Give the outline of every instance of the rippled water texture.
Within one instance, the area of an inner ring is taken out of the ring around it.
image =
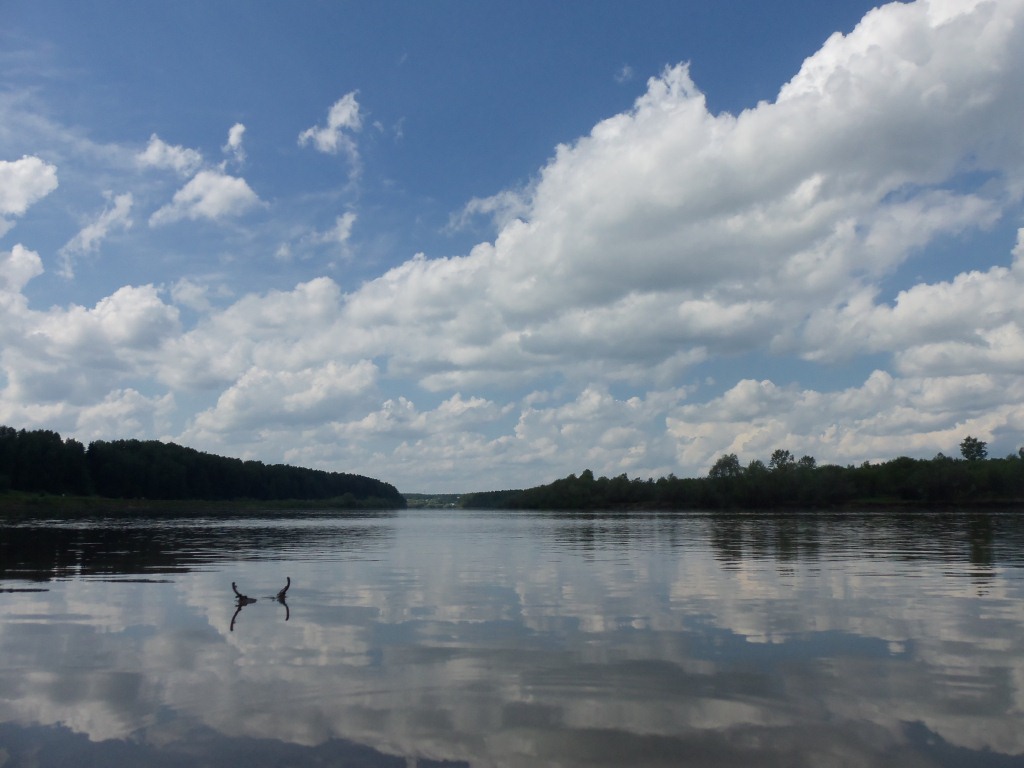
[[[1020,766],[1024,764],[1024,521],[1018,514],[714,515],[566,515],[413,512],[281,519],[94,521],[4,524],[0,531],[0,766],[468,765],[473,766]],[[256,601],[238,606],[231,584]],[[283,600],[274,599],[288,577],[292,584]]]

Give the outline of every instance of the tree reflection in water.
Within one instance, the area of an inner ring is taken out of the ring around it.
[[[315,518],[324,521],[321,525],[310,524],[310,514],[301,517],[224,519],[211,518],[183,519],[109,517],[70,522],[58,520],[28,521],[13,524],[0,521],[3,533],[0,543],[0,579],[23,579],[45,581],[54,578],[114,574],[183,573],[207,563],[233,558],[244,560],[284,559],[290,551],[357,551],[393,533],[385,523],[394,513],[370,513],[355,515],[335,514]],[[346,525],[347,519],[358,520],[358,524]]]

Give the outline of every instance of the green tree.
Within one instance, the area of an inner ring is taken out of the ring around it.
[[[795,463],[793,455],[789,450],[781,449],[777,449],[772,454],[769,463],[769,467],[771,471],[782,471],[792,468]]]
[[[977,461],[985,459],[987,455],[987,443],[971,436],[967,436],[960,444],[961,455],[968,461]]]
[[[730,453],[720,457],[711,468],[709,472],[709,477],[714,478],[720,478],[737,477],[741,475],[743,470],[739,460],[736,454]]]

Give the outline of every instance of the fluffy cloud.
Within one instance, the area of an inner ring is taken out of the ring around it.
[[[21,216],[35,203],[55,190],[58,186],[57,171],[55,166],[33,156],[25,156],[16,161],[0,160],[0,237],[14,225],[3,217],[9,216]]]
[[[175,193],[171,201],[154,212],[149,218],[150,227],[156,227],[184,220],[201,220],[218,221],[226,218],[239,216],[260,205],[260,199],[244,179],[225,173],[226,161],[216,168],[203,168],[203,157],[198,151],[178,146],[169,145],[153,134],[145,151],[136,155],[136,161],[140,166],[174,170],[183,177],[191,177],[187,183]],[[221,148],[240,164],[246,159],[243,144],[245,125],[236,123],[229,129],[227,143]]]
[[[154,286],[123,287],[91,308],[74,305],[66,309],[54,308],[44,313],[30,311],[24,302],[6,303],[4,325],[18,330],[9,336],[0,357],[7,384],[0,392],[0,401],[5,411],[26,414],[20,421],[30,423],[50,423],[73,424],[91,408],[109,398],[112,392],[137,377],[149,378],[165,342],[180,332],[178,311],[163,302]],[[21,250],[14,255],[19,259],[16,271],[22,281],[40,271],[37,255]]]
[[[318,367],[294,371],[271,370],[255,367],[249,369],[221,394],[214,408],[198,414],[194,421],[194,430],[198,433],[208,432],[218,435],[245,429],[272,428],[282,424],[291,429],[300,429],[305,425],[343,418],[374,387],[378,371],[372,362],[364,360],[345,368],[333,362]]]
[[[168,341],[164,363],[159,366],[158,377],[162,383],[176,390],[203,391],[229,387],[252,369],[298,372],[336,361],[350,366],[373,355],[351,354],[345,340],[345,329],[339,326],[342,295],[336,284],[326,277],[298,285],[293,291],[274,291],[261,295],[246,296],[223,310],[204,317],[194,329]],[[196,286],[187,284],[183,289],[187,298],[195,296]]]
[[[260,204],[258,196],[243,179],[212,170],[205,170],[198,173],[174,195],[172,202],[156,211],[149,219],[150,226],[158,226],[186,219],[193,220],[205,219],[213,221],[241,215]]]
[[[200,312],[204,312],[210,309],[209,290],[207,286],[186,278],[181,278],[170,289],[172,299],[175,304]]]
[[[828,359],[863,352],[885,352],[893,354],[901,371],[913,374],[956,372],[960,373],[979,369],[997,370],[1008,360],[1007,353],[1023,330],[1014,303],[1024,287],[1024,261],[1018,256],[1011,268],[994,267],[984,272],[974,271],[957,275],[953,280],[932,284],[920,284],[899,292],[893,304],[875,304],[875,289],[866,290],[838,307],[825,309],[814,314],[805,331],[805,340],[811,359]],[[1012,363],[1009,371],[1024,372],[1021,365]],[[936,354],[944,348],[949,354]]]
[[[329,466],[387,475],[407,490],[451,487],[472,471],[482,487],[532,483],[590,466],[596,473],[702,473],[721,452],[762,459],[778,446],[843,464],[905,452],[951,451],[963,434],[1024,438],[1019,383],[1024,336],[1019,314],[1024,244],[1007,266],[998,253],[970,272],[949,261],[930,265],[930,247],[999,226],[1018,213],[1024,191],[1024,1],[890,4],[869,13],[851,33],[832,36],[777,95],[738,114],[712,114],[686,66],[671,66],[652,79],[630,110],[601,121],[585,137],[558,147],[530,186],[471,201],[462,213],[495,215],[498,235],[458,257],[410,259],[346,293],[329,278],[310,279],[289,290],[246,295],[224,309],[213,309],[201,280],[180,280],[171,291],[174,301],[203,313],[187,330],[154,288],[130,288],[111,296],[123,335],[101,321],[101,307],[30,314],[18,292],[39,271],[38,256],[18,245],[0,263],[12,325],[44,342],[34,354],[6,352],[7,395],[20,403],[37,384],[52,400],[63,364],[75,369],[74,402],[94,405],[110,392],[136,390],[154,399],[172,393],[202,405],[179,413],[180,432],[205,447],[235,454],[264,450]],[[154,138],[138,162],[196,175],[150,218],[151,225],[238,215],[261,203],[246,181],[202,166],[199,154]],[[364,122],[354,91],[332,105],[325,124],[301,132],[299,144],[359,160],[354,137]],[[294,234],[294,242],[349,242],[356,214],[349,212],[327,233]],[[241,151],[243,129],[232,127],[225,152]],[[836,372],[854,360],[865,373]],[[101,370],[119,372],[103,388]],[[919,264],[929,280],[909,278]]]
[[[170,426],[175,403],[173,394],[146,396],[133,388],[110,390],[99,400],[85,404],[63,401],[34,402],[28,403],[6,398],[0,400],[0,424],[24,424],[28,428],[56,429],[65,434],[73,433],[78,440],[86,443],[100,439],[153,439],[154,435],[164,434]]]
[[[173,170],[182,176],[189,176],[201,167],[203,160],[201,153],[191,148],[170,145],[160,139],[157,135],[153,133],[145,150],[137,154],[136,161],[142,167]]]
[[[22,291],[31,280],[44,272],[42,261],[38,253],[30,250],[21,244],[16,244],[9,252],[0,252],[0,382],[7,370],[7,362],[12,350],[19,348],[34,331],[35,327],[32,314],[28,309],[29,303]],[[4,398],[0,394],[0,403]]]
[[[887,7],[869,15],[850,35],[834,35],[773,101],[736,115],[711,115],[685,67],[672,67],[653,80],[632,110],[601,122],[585,138],[559,148],[528,195],[499,195],[472,210],[495,211],[515,198],[518,209],[493,242],[481,244],[465,257],[408,261],[346,297],[331,325],[346,330],[337,354],[387,357],[387,373],[439,391],[513,386],[555,375],[575,384],[576,397],[540,409],[523,408],[515,437],[485,443],[486,450],[547,455],[586,452],[596,469],[680,467],[702,472],[716,453],[732,450],[752,458],[782,444],[835,461],[888,455],[895,443],[917,451],[945,450],[967,424],[984,434],[1020,418],[1009,399],[991,405],[987,422],[966,420],[963,399],[934,408],[936,394],[960,391],[965,365],[944,364],[932,342],[973,344],[978,351],[1011,367],[1021,334],[1014,318],[1016,285],[1002,269],[907,290],[892,306],[877,303],[879,281],[936,238],[990,226],[1017,200],[1022,140],[1005,126],[1021,123],[1023,98],[1018,98],[1019,3],[968,6],[952,16],[929,4]],[[843,353],[888,352],[912,379],[895,380],[889,407],[877,401],[863,413],[842,411],[844,402],[887,395],[874,377],[853,390],[830,393],[786,388],[742,381],[722,397],[737,417],[713,419],[718,400],[689,405],[651,394],[661,408],[635,426],[614,400],[579,442],[569,440],[571,408],[593,399],[597,380],[668,385],[688,368],[725,354],[738,355],[767,348],[820,360]],[[397,400],[371,422],[386,427],[411,403]],[[992,368],[992,378],[966,389],[998,394],[1006,385]],[[529,437],[544,424],[561,425],[542,437]],[[985,54],[961,55],[980,38]]]
[[[567,451],[573,451],[578,469],[589,468],[598,474],[615,475],[625,472],[632,474],[663,475],[675,470],[672,441],[667,438],[663,427],[667,408],[688,396],[686,389],[674,389],[621,399],[614,397],[605,386],[589,385],[568,403],[525,403],[515,428],[515,435],[520,444],[518,453],[527,456],[534,451],[548,461],[555,461]]]
[[[821,462],[843,464],[892,458],[896,454],[931,456],[941,451],[951,453],[964,434],[980,435],[987,440],[1001,427],[1011,426],[1018,432],[1024,424],[1024,408],[1020,404],[1024,389],[1019,376],[988,374],[896,378],[884,371],[875,371],[862,385],[831,393],[776,385],[770,381],[742,380],[721,396],[705,403],[679,405],[667,418],[668,433],[676,440],[679,465],[706,470],[712,456],[733,452],[745,460],[766,459],[774,448],[785,447],[797,454],[813,455]]]
[[[83,442],[112,437],[150,439],[154,435],[163,433],[170,427],[170,418],[175,405],[174,395],[166,394],[147,397],[133,388],[113,390],[106,395],[103,400],[83,408],[75,414],[75,432]]]
[[[939,16],[928,4],[888,7],[870,15],[849,36],[835,35],[782,90],[778,99],[737,115],[711,115],[685,66],[672,67],[653,80],[632,111],[605,120],[574,144],[561,146],[540,175],[526,210],[504,227],[493,244],[482,244],[466,257],[438,260],[418,259],[398,267],[352,296],[346,310],[356,326],[400,330],[388,344],[394,368],[418,373],[425,384],[445,388],[505,379],[510,370],[577,373],[583,360],[617,360],[634,355],[649,370],[685,349],[697,360],[707,351],[737,353],[773,345],[792,349],[794,332],[804,333],[809,313],[830,311],[854,300],[936,237],[989,226],[1015,201],[1022,144],[1019,135],[1004,128],[1024,118],[1017,63],[1020,25],[1010,23],[1020,4],[981,5],[954,17]],[[985,40],[984,56],[961,57],[965,40]],[[966,171],[984,178],[976,189],[964,190]]]
[[[15,297],[19,297],[22,290],[31,279],[43,273],[42,262],[38,254],[26,248],[20,244],[16,244],[11,251],[0,253],[0,296],[5,296],[9,302]]]

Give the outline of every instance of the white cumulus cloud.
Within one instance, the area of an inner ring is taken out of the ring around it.
[[[136,155],[136,162],[143,167],[172,170],[182,176],[189,176],[202,166],[203,160],[201,153],[196,150],[178,145],[170,145],[159,138],[156,134],[152,134],[145,150]]]
[[[992,246],[969,262],[947,255],[956,244],[1019,219],[1024,189],[1024,0],[940,2],[920,0],[878,7],[848,34],[834,34],[771,99],[736,114],[712,113],[686,65],[669,66],[649,80],[631,108],[597,123],[586,135],[556,147],[527,189],[497,190],[467,203],[463,215],[493,215],[497,234],[461,255],[433,259],[421,254],[345,290],[330,278],[305,276],[293,289],[244,294],[228,306],[213,307],[202,279],[178,280],[170,291],[175,301],[202,313],[187,329],[154,287],[123,289],[94,307],[32,313],[20,291],[41,269],[38,255],[19,245],[0,259],[5,340],[2,358],[7,385],[2,403],[96,407],[115,391],[203,404],[179,412],[180,434],[209,450],[308,461],[382,476],[411,491],[528,485],[590,466],[597,473],[649,476],[703,473],[722,452],[764,459],[778,446],[834,463],[953,451],[964,434],[1024,441],[1022,246]],[[151,225],[240,215],[261,203],[248,184],[153,136],[145,161],[191,178],[151,219]],[[359,162],[356,141],[364,120],[354,91],[331,106],[326,122],[299,133],[299,144]],[[350,242],[357,215],[349,211],[325,231],[295,228],[270,243]],[[5,205],[13,216],[46,185]],[[242,148],[242,131],[232,128],[225,152]],[[38,181],[46,176],[38,162],[22,167]]]
[[[259,198],[244,179],[213,170],[202,170],[175,194],[171,202],[156,211],[149,219],[150,226],[158,226],[186,219],[191,220],[207,219],[213,221],[241,215],[260,204]]]
[[[4,217],[23,215],[32,205],[48,195],[58,187],[57,168],[35,156],[25,156],[15,161],[0,160],[0,237],[14,225]]]
[[[21,244],[17,244],[8,252],[0,252],[0,295],[5,294],[11,298],[18,296],[27,283],[33,278],[43,273],[42,261],[38,253],[31,251]]]
[[[244,372],[232,385],[222,393],[214,407],[197,415],[193,429],[199,432],[228,433],[244,429],[264,428],[282,424],[294,429],[306,425],[344,418],[375,384],[378,370],[371,361],[364,360],[347,367],[332,361],[318,367],[292,371],[253,367]]]
[[[458,258],[409,261],[353,294],[345,311],[356,326],[397,330],[387,342],[392,364],[444,389],[488,377],[495,384],[514,371],[560,371],[567,375],[592,367],[590,361],[637,356],[650,370],[685,348],[695,355],[751,351],[773,344],[786,346],[812,313],[850,301],[937,238],[991,226],[1015,201],[1012,191],[1020,180],[1021,135],[1004,127],[1022,123],[1024,102],[1016,55],[1020,47],[1020,3],[966,5],[961,15],[937,18],[928,5],[889,6],[871,15],[848,36],[836,35],[781,92],[778,102],[761,104],[737,116],[710,114],[686,67],[672,67],[654,79],[631,111],[609,118],[573,144],[561,146],[543,170],[526,206],[489,242]],[[965,44],[985,39],[984,53],[961,57]],[[962,172],[977,172],[984,181],[965,191]]]

